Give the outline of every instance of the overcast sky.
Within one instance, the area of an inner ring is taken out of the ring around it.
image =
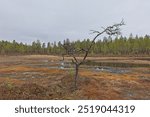
[[[44,42],[62,41],[67,38],[74,40],[79,39],[83,39],[88,38],[93,36],[88,34],[91,29],[97,30],[101,30],[101,26],[107,26],[116,23],[120,22],[123,18],[126,24],[127,25],[122,27],[122,32],[123,36],[127,36],[131,33],[140,35],[150,34],[150,0],[0,0],[0,41],[2,39],[11,41],[14,39],[19,42],[30,43],[38,39]]]

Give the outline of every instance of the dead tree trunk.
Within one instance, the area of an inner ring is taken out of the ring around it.
[[[73,83],[75,83],[74,86],[76,90],[77,88],[77,83],[78,77],[79,67],[80,65],[79,64],[75,64],[75,77],[74,78],[75,82]]]

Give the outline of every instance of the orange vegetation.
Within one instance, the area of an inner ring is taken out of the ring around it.
[[[78,84],[78,89],[74,91],[74,80],[73,78],[74,74],[68,70],[55,69],[51,69],[44,67],[39,67],[24,65],[20,63],[16,65],[12,64],[13,62],[6,65],[7,61],[3,62],[0,62],[1,66],[0,67],[0,99],[107,99],[111,100],[122,99],[150,99],[150,68],[131,68],[132,72],[120,74],[111,73],[102,71],[94,71],[85,69],[81,69],[79,73]],[[26,61],[26,58],[22,59],[23,62],[28,62],[28,59],[33,59],[34,63],[36,58],[32,58],[28,57]],[[40,58],[38,57],[38,59],[42,59]]]

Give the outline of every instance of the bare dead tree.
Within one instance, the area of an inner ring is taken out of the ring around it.
[[[120,29],[121,26],[124,25],[125,25],[123,20],[119,23],[115,24],[111,26],[105,27],[107,28],[102,27],[103,30],[101,32],[94,30],[90,30],[93,32],[90,34],[96,34],[96,35],[92,40],[90,45],[88,46],[90,47],[85,48],[81,48],[79,49],[75,48],[75,46],[71,43],[64,43],[64,45],[63,46],[66,51],[66,54],[72,57],[72,62],[75,66],[75,72],[74,81],[75,79],[74,83],[74,87],[77,88],[77,82],[79,69],[80,65],[84,63],[91,49],[94,44],[96,39],[101,35],[105,33],[109,36],[113,36],[117,35],[116,36],[121,34]],[[77,56],[78,58],[79,53],[82,53],[80,52],[84,53],[84,55],[82,59],[78,59]]]

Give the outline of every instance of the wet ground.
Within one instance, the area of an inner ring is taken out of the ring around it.
[[[73,81],[74,73],[74,65],[70,61],[69,57],[62,61],[60,57],[52,56],[38,56],[12,56],[0,57],[0,99],[150,99],[150,62],[148,57],[144,58],[144,57],[135,58],[111,57],[104,58],[102,57],[94,59],[96,57],[90,57],[86,63],[80,67],[79,77],[78,82],[78,89],[74,91],[74,79]]]

